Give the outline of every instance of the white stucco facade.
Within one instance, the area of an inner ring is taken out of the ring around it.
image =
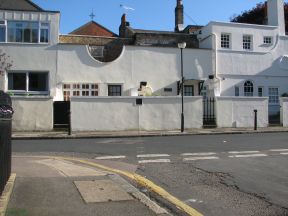
[[[180,130],[181,124],[181,97],[171,97],[106,97],[90,98],[72,97],[71,100],[72,126],[72,131],[117,131],[134,130],[138,131],[147,130]],[[202,116],[203,112],[202,105],[202,97],[185,97],[184,109],[185,111],[185,129],[198,128],[202,128]],[[136,105],[136,98],[142,99],[142,105]]]
[[[178,47],[124,45],[121,54],[113,61],[108,63],[98,61],[91,56],[87,45],[59,43],[59,12],[39,11],[10,11],[0,10],[0,28],[5,28],[5,41],[0,41],[1,49],[13,60],[13,67],[4,76],[0,77],[0,88],[15,97],[14,130],[24,130],[27,123],[27,130],[51,130],[53,126],[53,101],[69,100],[72,96],[72,123],[75,130],[161,130],[175,129],[179,126],[179,115],[168,123],[164,117],[168,113],[172,115],[178,112],[180,97],[179,84],[181,79],[181,53]],[[283,0],[268,0],[268,25],[239,24],[239,23],[211,22],[198,32],[199,48],[187,48],[183,50],[183,71],[184,71],[185,85],[194,88],[188,92],[196,96],[200,95],[202,81],[208,92],[205,92],[207,96],[217,97],[217,124],[219,127],[251,127],[251,109],[255,107],[261,111],[259,118],[259,127],[268,126],[268,112],[271,116],[280,113],[280,96],[288,92],[288,37],[285,35]],[[101,114],[119,111],[118,106],[123,108],[123,115],[119,115],[116,120],[123,125],[112,126],[104,123],[103,126],[90,124],[76,117],[81,114],[81,108],[101,119]],[[187,97],[188,103],[197,104],[196,107],[185,104],[185,111],[188,116],[191,114],[191,121],[188,120],[187,128],[202,128],[203,107],[199,105],[200,99]],[[130,106],[139,93],[140,83],[146,82],[150,97],[142,98],[146,102],[145,106],[139,107]],[[37,123],[36,118],[42,118],[41,111],[36,113],[38,116],[29,115],[26,109],[37,109],[37,99],[39,99],[39,109],[47,110],[43,122]],[[120,92],[116,92],[123,97],[108,99],[109,86],[117,86]],[[48,31],[47,41],[42,41],[42,30]],[[37,27],[26,29],[20,25],[32,24]],[[160,116],[162,122],[154,121],[153,116]],[[37,41],[33,41],[34,30],[37,32]],[[18,24],[23,32],[17,34]],[[15,28],[14,34],[9,28]],[[251,104],[245,108],[245,102]],[[43,98],[50,98],[44,103]],[[25,31],[30,33],[25,36]],[[33,102],[29,102],[29,96]],[[28,115],[27,118],[20,115]],[[25,41],[30,39],[32,42]]]

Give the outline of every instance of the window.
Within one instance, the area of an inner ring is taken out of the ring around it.
[[[49,39],[49,23],[30,22],[26,21],[8,21],[7,25],[8,29],[7,35],[8,35],[7,41],[9,42],[30,43],[48,43]]]
[[[6,22],[4,21],[0,21],[0,42],[6,42]]]
[[[263,41],[264,44],[272,44],[272,37],[268,36],[264,36]]]
[[[252,50],[252,36],[250,35],[243,35],[243,49],[246,50]]]
[[[108,96],[121,96],[121,85],[108,85]]]
[[[246,81],[244,84],[244,96],[253,96],[253,83],[250,81]]]
[[[229,49],[230,47],[230,34],[222,33],[221,36],[221,48]]]
[[[49,39],[49,23],[40,23],[40,43],[48,43]]]
[[[279,92],[277,87],[269,87],[269,92],[268,90],[269,96],[269,103],[272,104],[278,104],[279,102]]]
[[[185,86],[184,84],[184,96],[194,96],[194,86],[192,85],[187,85]]]
[[[258,87],[258,97],[263,97],[263,87]]]
[[[204,97],[202,98],[206,98],[207,96],[207,91],[208,87],[207,86],[203,86],[202,90],[201,91],[200,95]]]
[[[72,84],[63,84],[63,91],[64,101],[68,101],[70,100],[70,96],[98,96],[98,84],[92,83],[76,83]]]
[[[235,96],[240,96],[240,90],[239,86],[235,86],[234,89],[235,93]]]
[[[8,73],[8,91],[9,91],[17,95],[29,94],[36,95],[47,95],[48,93],[48,73],[42,72],[10,72],[12,73]]]

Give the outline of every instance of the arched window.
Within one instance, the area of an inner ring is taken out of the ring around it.
[[[246,81],[244,84],[244,96],[253,96],[253,83],[250,81]]]

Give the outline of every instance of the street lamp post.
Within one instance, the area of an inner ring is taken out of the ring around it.
[[[186,46],[186,42],[181,42],[183,43],[178,43],[178,47],[181,51],[181,81],[182,79],[181,84],[181,95],[182,101],[181,106],[182,110],[181,115],[181,131],[183,134],[184,130],[184,83],[183,66],[183,48],[184,50]]]

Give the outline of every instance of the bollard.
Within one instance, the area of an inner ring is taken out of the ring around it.
[[[68,117],[68,135],[70,136],[72,134],[71,130],[72,132],[71,125],[71,110],[69,110],[67,114],[69,115],[67,115]]]
[[[257,130],[257,111],[255,108],[254,113],[254,130]]]

